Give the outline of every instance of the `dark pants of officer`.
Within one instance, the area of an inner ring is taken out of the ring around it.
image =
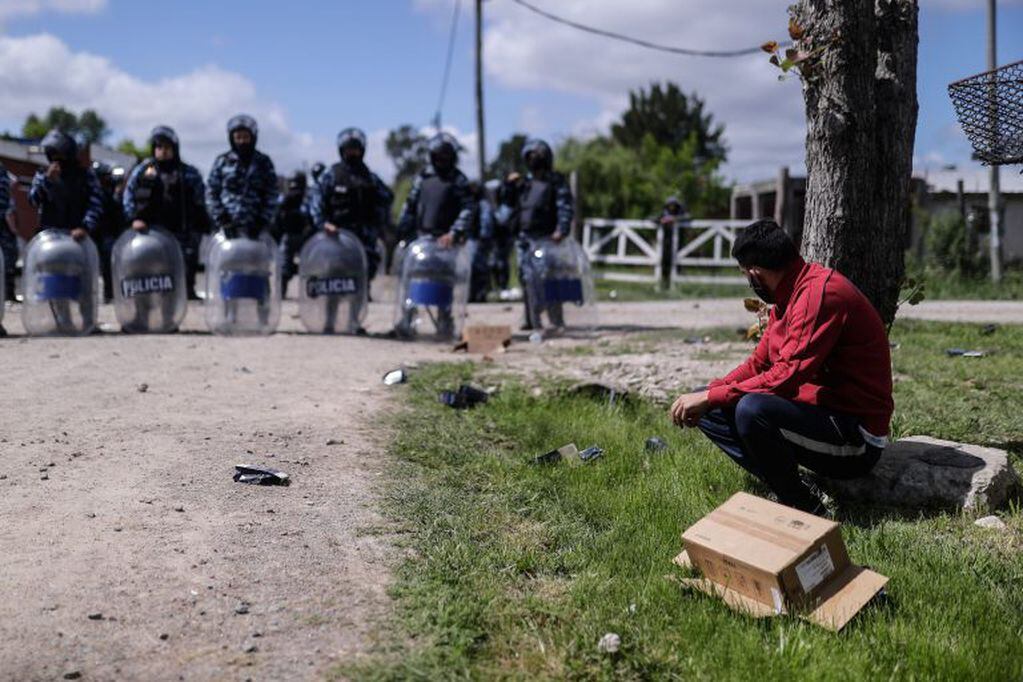
[[[485,302],[490,288],[491,273],[489,268],[490,262],[490,254],[494,244],[489,240],[477,240],[473,259],[469,299],[473,302]]]
[[[0,224],[0,251],[2,254],[4,266],[4,275],[5,295],[7,301],[15,301],[15,290],[16,268],[17,260],[19,255],[18,250],[17,238],[4,224]]]
[[[188,235],[175,235],[181,247],[182,251],[185,269],[185,280],[187,296],[188,300],[199,300],[195,288],[195,282],[199,265],[199,250],[201,236],[196,234],[190,234]]]
[[[288,285],[291,279],[297,274],[298,268],[296,264],[296,259],[300,252],[305,240],[305,235],[287,233],[282,236],[278,249],[281,260],[282,298],[286,297]]]
[[[112,265],[112,257],[113,247],[116,241],[116,237],[110,236],[105,236],[98,239],[98,248],[100,263],[101,274],[103,281],[103,302],[108,302],[112,300],[113,296]]]
[[[518,264],[518,275],[523,292],[524,310],[524,328],[530,329],[542,327],[541,313],[547,313],[549,323],[555,327],[564,327],[563,307],[561,302],[543,302],[543,282],[534,280],[524,266],[529,261],[531,246],[538,236],[522,237],[516,240],[516,252]]]
[[[509,262],[511,253],[512,239],[508,233],[496,235],[488,252],[488,265],[493,278],[493,285],[499,290],[505,290],[509,288],[510,270]]]
[[[823,503],[800,478],[797,467],[802,466],[827,478],[846,479],[865,476],[877,462],[883,449],[865,442],[858,419],[816,406],[792,401],[770,394],[748,394],[742,397],[734,409],[717,409],[709,412],[698,422],[698,428],[740,466],[771,488],[781,503],[812,513],[824,513]]]

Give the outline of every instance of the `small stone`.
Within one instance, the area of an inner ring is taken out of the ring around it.
[[[263,637],[263,633],[258,631],[257,632],[253,632],[251,636],[253,638],[259,638]]]
[[[183,506],[177,506],[173,508],[175,512],[184,512],[185,510]]]
[[[89,512],[85,514],[86,518],[91,518],[89,519],[96,518],[96,514],[91,512]]]
[[[344,440],[331,439],[326,440],[326,445],[329,446],[341,444],[343,444]]]
[[[250,604],[246,602],[241,602],[235,609],[235,613],[239,615],[244,615],[250,613]]]
[[[67,672],[63,675],[63,679],[69,680],[73,680],[80,679],[82,675],[80,671],[76,670]]]
[[[149,387],[147,383],[142,383],[137,386],[137,391],[141,393],[145,393],[148,391]]]
[[[101,612],[88,613],[87,618],[90,620],[103,620],[104,616]]]
[[[598,644],[598,651],[602,653],[607,653],[611,654],[616,653],[619,651],[621,644],[621,639],[619,635],[615,633],[606,633],[600,640]]]
[[[113,529],[114,532],[120,532],[124,529],[123,528],[119,526],[115,526]]]
[[[999,518],[993,515],[989,515],[978,519],[974,523],[975,526],[995,530],[1005,530],[1007,527],[1005,523]]]
[[[254,653],[258,651],[258,647],[255,643],[251,643],[244,647],[243,652],[246,653]]]
[[[165,641],[169,638],[169,634],[167,633],[162,633],[159,635],[159,639]]]

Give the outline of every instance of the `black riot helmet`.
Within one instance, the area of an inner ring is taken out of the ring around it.
[[[428,150],[431,164],[437,173],[445,173],[453,169],[457,166],[459,145],[458,141],[450,134],[441,132],[432,137],[428,142]]]
[[[101,184],[105,185],[111,183],[113,178],[113,167],[109,164],[103,161],[97,160],[92,163],[92,170]]]
[[[179,148],[180,146],[178,137],[176,133],[171,127],[164,125],[158,125],[151,130],[149,138],[149,142],[152,150],[159,143],[172,145],[175,153],[175,158],[179,157]]]
[[[72,163],[77,159],[78,149],[78,145],[74,138],[64,132],[57,129],[52,129],[42,138],[41,145],[49,162],[60,161]]]
[[[228,137],[232,150],[243,156],[251,154],[255,147],[258,137],[258,125],[254,118],[246,114],[237,114],[228,121],[227,128]],[[239,130],[246,130],[252,135],[252,144],[247,148],[240,148],[235,143],[233,139],[233,133]]]
[[[287,192],[289,193],[304,194],[307,187],[307,181],[306,174],[302,171],[296,171],[287,179]]]
[[[315,162],[310,169],[310,173],[314,182],[318,182],[320,177],[325,170],[325,165],[320,162]]]
[[[339,154],[344,161],[346,158],[346,151],[356,156],[358,160],[362,159],[365,153],[367,141],[365,133],[360,129],[353,127],[349,127],[344,129],[338,134],[336,144]]]
[[[527,167],[530,171],[535,172],[552,169],[553,163],[553,154],[549,145],[543,140],[536,138],[531,138],[526,141],[522,149],[522,157]]]

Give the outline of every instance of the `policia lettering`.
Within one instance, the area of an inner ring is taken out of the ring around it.
[[[174,278],[170,275],[155,275],[151,276],[126,278],[121,281],[121,289],[122,293],[125,298],[130,298],[141,295],[159,293],[166,293],[174,291],[175,287]]]
[[[359,292],[359,285],[357,280],[351,277],[329,278],[322,278],[310,277],[306,283],[306,289],[307,295],[311,298],[316,298],[322,296],[336,296],[353,294]]]

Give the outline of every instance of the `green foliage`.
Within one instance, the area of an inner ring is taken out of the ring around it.
[[[619,144],[635,150],[641,150],[647,143],[647,137],[651,135],[656,145],[677,151],[696,140],[692,155],[697,162],[726,161],[727,149],[723,140],[724,125],[714,123],[712,115],[704,111],[705,103],[695,94],[687,95],[674,83],[668,82],[663,86],[658,83],[651,84],[649,92],[643,89],[630,93],[630,104],[619,123],[613,125],[611,129],[612,139]]]
[[[487,173],[489,177],[503,180],[510,174],[514,172],[524,174],[526,170],[522,157],[522,150],[529,136],[521,133],[515,133],[507,139],[501,142],[496,158],[488,164]]]
[[[924,236],[925,264],[964,274],[978,274],[984,266],[979,257],[978,246],[975,242],[971,244],[968,236],[965,222],[957,212],[950,211],[934,214],[918,211],[916,215]]]
[[[411,125],[406,124],[389,131],[385,144],[387,154],[391,158],[396,170],[395,182],[415,177],[428,163],[427,137]]]
[[[84,110],[81,114],[77,115],[63,107],[57,106],[51,108],[44,117],[40,117],[34,113],[29,114],[22,127],[22,137],[33,139],[42,138],[50,129],[57,129],[76,137],[86,144],[97,143],[102,143],[110,132],[104,119],[91,109]]]
[[[557,166],[564,172],[577,171],[583,217],[648,218],[659,215],[666,197],[674,194],[683,199],[693,216],[714,217],[727,215],[730,189],[717,173],[718,161],[698,162],[699,139],[693,133],[678,149],[662,145],[649,133],[635,149],[603,136],[586,141],[570,138],[558,149]]]
[[[116,146],[116,150],[122,153],[133,155],[139,162],[146,158],[150,155],[150,149],[146,146],[140,145],[136,145],[131,139],[125,138]]]
[[[672,429],[662,408],[641,401],[610,409],[602,403],[545,388],[541,396],[511,381],[487,405],[465,413],[437,404],[435,392],[471,378],[475,368],[466,364],[424,367],[405,388],[410,408],[396,414],[396,481],[386,495],[405,553],[391,588],[397,604],[396,629],[378,658],[337,672],[355,679],[725,679],[787,680],[895,679],[1019,679],[1023,674],[1023,592],[1018,587],[1023,570],[1023,518],[1018,508],[1001,514],[1011,531],[998,534],[973,526],[970,517],[946,514],[906,516],[875,510],[839,509],[852,559],[891,577],[887,603],[868,607],[838,636],[788,616],[758,620],[731,611],[717,599],[685,592],[671,578],[680,574],[669,562],[681,547],[679,533],[738,489],[764,492],[696,431]],[[1008,447],[1017,463],[1023,439],[1016,407],[1023,398],[1019,380],[1023,329],[1003,327],[992,336],[982,336],[979,326],[900,322],[895,327],[896,421],[901,434],[918,433]],[[531,456],[573,440],[581,447],[599,443],[608,453],[594,465],[536,467],[526,463]],[[997,353],[976,361],[945,357],[945,347],[986,347]],[[623,649],[614,657],[597,653],[597,642],[606,631],[621,634]],[[645,454],[642,443],[655,434],[670,445],[664,453]]]

